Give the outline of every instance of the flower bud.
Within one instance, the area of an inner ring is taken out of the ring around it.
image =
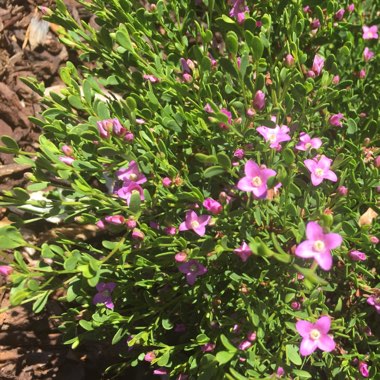
[[[162,179],[162,185],[165,187],[170,187],[172,183],[171,179],[168,177],[166,177]]]
[[[243,149],[239,148],[240,149],[236,149],[234,153],[234,157],[238,158],[239,159],[243,159],[245,155],[245,153]]]
[[[260,110],[264,109],[265,105],[265,93],[260,90],[258,90],[255,95],[253,102],[253,106],[256,110]]]
[[[184,252],[178,252],[175,256],[175,261],[178,262],[183,262],[187,261],[187,254]]]
[[[332,80],[332,83],[336,85],[337,84],[339,84],[340,80],[340,79],[339,75],[335,75]]]
[[[167,226],[169,227],[164,228],[164,232],[168,235],[174,235],[178,232],[177,231],[176,227],[172,226]]]
[[[114,215],[112,216],[107,216],[105,217],[105,221],[110,224],[117,225],[119,225],[124,224],[125,220],[125,218],[121,215]]]
[[[74,158],[66,156],[63,156],[59,157],[59,160],[63,163],[67,165],[71,166],[74,161],[75,161]]]
[[[217,201],[211,198],[207,198],[203,203],[203,206],[210,212],[215,215],[219,214],[222,212],[223,208],[223,206]]]
[[[378,244],[380,240],[375,236],[370,236],[370,238],[369,238],[371,243],[376,244]]]
[[[294,58],[291,54],[287,54],[284,60],[285,61],[285,65],[286,67],[290,67],[294,66],[295,62]]]
[[[72,156],[74,152],[72,148],[73,147],[71,147],[67,145],[63,145],[61,149],[63,153],[67,156]]]
[[[338,189],[338,193],[342,196],[346,196],[348,193],[348,188],[344,186],[339,186]]]
[[[127,132],[124,137],[124,140],[128,142],[132,142],[134,139],[134,134],[131,132]]]
[[[294,300],[291,304],[291,308],[294,310],[300,310],[301,308],[301,304],[299,302],[295,301]]]
[[[353,12],[355,8],[355,6],[353,3],[349,5],[348,6],[347,8],[348,12]]]
[[[343,19],[345,11],[344,8],[342,8],[338,10],[334,15],[334,19],[338,21],[341,21]]]
[[[129,217],[126,221],[125,223],[128,229],[132,229],[131,230],[136,227],[137,224],[133,217]]]
[[[376,168],[380,168],[380,155],[376,157],[374,161],[374,164]]]
[[[329,120],[329,124],[332,126],[338,127],[342,127],[342,123],[341,121],[344,117],[344,115],[340,113],[339,113],[331,116]]]
[[[201,347],[202,352],[212,352],[215,348],[217,346],[213,343],[209,342],[207,343],[202,346]]]
[[[140,230],[136,228],[134,228],[132,232],[132,238],[138,240],[144,240],[145,236],[145,234]]]
[[[249,332],[247,335],[247,339],[252,342],[256,340],[257,336],[256,332]]]
[[[242,342],[241,342],[238,347],[239,349],[244,351],[248,349],[248,348],[252,346],[252,343],[250,341],[246,340]]]
[[[354,261],[365,261],[367,258],[365,254],[365,253],[355,250],[354,250],[349,253],[349,257]]]
[[[144,357],[144,360],[148,362],[152,362],[156,357],[155,353],[152,351],[147,353],[146,353]]]
[[[310,24],[310,26],[312,30],[314,29],[318,29],[321,25],[319,19],[314,19]]]
[[[101,220],[100,220],[96,222],[96,226],[100,229],[102,229],[102,230],[106,228],[104,222]]]

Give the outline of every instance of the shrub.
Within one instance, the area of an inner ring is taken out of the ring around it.
[[[81,2],[90,13],[96,15],[96,26],[74,20],[59,0],[47,18],[60,26],[61,41],[80,54],[80,72],[70,61],[60,72],[66,89],[44,96],[41,119],[31,118],[43,131],[35,159],[20,151],[13,141],[4,137],[2,151],[19,154],[15,161],[34,166],[27,191],[18,188],[4,193],[0,203],[27,210],[24,219],[13,215],[14,225],[2,230],[2,249],[15,249],[10,280],[12,305],[32,301],[35,312],[42,311],[49,297],[56,296],[67,306],[60,318],[65,341],[73,347],[91,339],[103,342],[105,346],[120,343],[129,350],[122,350],[119,370],[147,361],[156,374],[168,374],[170,378],[219,379],[259,379],[272,378],[355,379],[361,376],[377,378],[380,299],[378,234],[380,225],[373,223],[379,211],[377,193],[379,189],[378,124],[379,89],[376,2],[298,1],[260,2],[197,0],[160,1],[149,5],[127,0]],[[83,240],[64,235],[36,247],[40,259],[28,265],[19,251],[27,245],[15,228],[40,220],[55,221],[81,226],[97,225],[97,237]],[[31,78],[23,80],[43,97],[44,86]]]

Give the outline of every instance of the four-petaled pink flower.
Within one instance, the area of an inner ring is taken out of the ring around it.
[[[335,182],[337,181],[337,177],[334,172],[330,170],[330,165],[331,167],[332,160],[323,155],[322,155],[319,160],[315,157],[312,159],[308,159],[303,162],[307,168],[311,173],[311,181],[314,186],[320,185],[323,181],[325,179]]]
[[[370,39],[378,39],[378,27],[375,25],[369,27],[369,26],[364,25],[362,28],[363,32],[363,39],[367,40]]]
[[[95,304],[103,303],[107,308],[111,309],[115,308],[113,303],[111,294],[115,288],[116,287],[116,283],[112,282],[107,283],[101,282],[96,285],[96,288],[98,292],[93,298],[93,304],[97,305]]]
[[[116,175],[119,179],[124,181],[123,186],[127,186],[132,182],[136,183],[137,184],[141,184],[147,181],[146,177],[139,171],[137,163],[133,160],[131,162],[130,160],[128,167],[119,169],[116,173]]]
[[[367,303],[375,308],[378,314],[380,314],[380,297],[372,296],[371,296],[367,299]]]
[[[312,67],[312,71],[317,75],[321,75],[320,74],[324,66],[325,60],[323,57],[317,54],[318,55],[315,55]]]
[[[307,133],[303,132],[301,132],[300,137],[300,142],[296,145],[295,149],[303,151],[307,151],[311,149],[312,148],[317,149],[321,147],[322,143],[321,139],[317,138],[311,138]]]
[[[338,247],[342,244],[342,237],[336,233],[324,233],[323,229],[317,222],[309,222],[306,227],[306,234],[307,240],[298,245],[295,251],[295,255],[304,258],[314,258],[323,270],[329,271],[332,266],[332,256],[330,251]]]
[[[233,0],[233,4],[232,8],[229,13],[230,17],[232,17],[236,18],[239,24],[243,23],[245,18],[245,12],[249,12],[249,10],[248,6],[245,6],[245,0]]]
[[[259,167],[259,165],[252,160],[248,160],[246,164],[244,170],[246,176],[239,180],[237,186],[239,190],[251,192],[258,198],[265,198],[267,194],[267,180],[271,177],[276,175],[276,171],[269,169],[265,167]]]
[[[372,51],[367,47],[366,46],[363,52],[363,56],[365,61],[367,62],[373,58],[375,54],[374,53],[373,51]]]
[[[332,126],[338,127],[342,127],[342,121],[341,121],[344,117],[345,116],[341,113],[340,113],[332,115],[329,119],[329,124]]]
[[[290,130],[289,130],[288,126],[284,125],[279,126],[277,123],[275,128],[270,128],[263,126],[261,126],[256,129],[258,133],[259,133],[264,137],[265,141],[270,142],[270,147],[277,150],[281,150],[281,146],[280,143],[291,140],[291,138],[288,134]],[[275,117],[272,117],[272,121],[276,122],[276,121]]]
[[[185,221],[181,223],[179,227],[179,231],[193,230],[196,233],[200,236],[204,236],[205,234],[206,224],[207,226],[211,218],[209,215],[203,215],[199,216],[193,211],[191,210],[186,213],[186,217]]]
[[[206,274],[208,269],[201,264],[196,260],[192,259],[187,262],[183,264],[179,265],[178,270],[186,275],[186,279],[189,285],[194,285],[198,275],[199,276]]]
[[[332,337],[328,333],[330,329],[331,324],[331,320],[329,316],[321,316],[314,324],[307,321],[301,320],[296,323],[296,329],[303,339],[300,346],[300,352],[302,356],[306,356],[311,354],[318,348],[326,352],[330,352],[334,350],[336,345]]]
[[[241,246],[240,247],[235,249],[234,252],[240,257],[243,262],[246,262],[251,255],[253,254],[252,251],[249,246],[246,242],[243,242]]]

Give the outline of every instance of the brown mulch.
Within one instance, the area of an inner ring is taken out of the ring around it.
[[[76,56],[60,43],[56,34],[54,25],[50,25],[41,19],[41,14],[37,7],[41,5],[50,7],[55,0],[0,0],[0,136],[7,135],[12,137],[24,151],[35,151],[38,147],[39,128],[29,121],[28,116],[37,116],[41,109],[38,95],[33,93],[19,78],[33,76],[45,84],[45,88],[60,85],[59,70],[69,58],[74,60]],[[90,380],[105,379],[102,373],[106,367],[115,362],[119,361],[117,347],[106,347],[95,344],[81,346],[75,350],[63,345],[57,322],[52,316],[61,314],[62,306],[54,300],[47,304],[47,310],[40,314],[34,314],[29,306],[18,306],[0,314],[0,380],[12,380],[51,379]],[[29,167],[15,164],[11,155],[0,153],[0,190],[8,190],[15,186],[25,185],[24,173]],[[64,0],[75,19],[81,17],[81,7],[73,0]],[[145,370],[129,371],[123,378],[132,380],[147,379]],[[0,309],[9,307],[8,293],[0,282]],[[9,224],[6,210],[0,208],[0,225]],[[42,230],[48,233],[52,227],[47,224]],[[41,232],[39,238],[46,237]]]

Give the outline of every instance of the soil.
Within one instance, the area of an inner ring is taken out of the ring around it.
[[[53,0],[0,0],[0,136],[7,135],[12,137],[24,151],[33,151],[38,149],[39,128],[31,123],[28,116],[37,116],[41,110],[38,96],[23,83],[20,78],[31,76],[44,83],[46,89],[60,85],[59,70],[69,58],[75,60],[75,53],[69,51],[59,41],[55,31],[55,26],[44,21],[38,6],[52,6]],[[81,380],[89,379],[94,380],[107,378],[101,375],[105,368],[111,364],[119,361],[117,347],[106,347],[94,344],[80,347],[75,350],[63,345],[60,334],[52,316],[61,314],[62,306],[54,300],[47,305],[47,310],[40,314],[34,314],[29,306],[14,307],[0,314],[0,380],[62,379]],[[28,167],[14,163],[12,155],[0,153],[0,190],[8,190],[15,186],[25,186],[24,174]],[[74,18],[80,18],[83,10],[74,0],[64,0]],[[7,291],[0,282],[0,309],[9,308],[9,299]],[[150,378],[145,375],[146,368],[134,372],[129,371],[123,378],[132,380]],[[0,208],[0,225],[9,224],[6,210]],[[48,225],[43,227],[36,239],[41,240],[50,229]]]

